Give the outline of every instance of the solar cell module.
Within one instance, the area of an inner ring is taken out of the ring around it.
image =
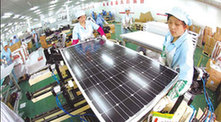
[[[130,49],[113,43],[109,41],[105,41],[99,38],[95,38],[87,42],[82,43],[69,47],[62,49],[61,50],[62,55],[69,70],[80,90],[90,106],[100,121],[112,122],[131,121],[139,121],[145,114],[149,112],[158,101],[165,95],[175,82],[177,78],[177,72],[172,70],[169,68],[161,65],[156,61],[144,56],[140,55],[136,52]]]

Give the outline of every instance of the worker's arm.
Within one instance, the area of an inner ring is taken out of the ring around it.
[[[79,35],[78,29],[79,28],[75,27],[72,32],[72,44],[70,45],[74,45],[78,43],[80,38]]]

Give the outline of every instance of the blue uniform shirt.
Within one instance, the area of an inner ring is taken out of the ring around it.
[[[173,37],[170,33],[166,35],[164,45],[166,50],[167,48],[168,52],[172,51],[175,47],[176,50],[173,57],[171,67],[172,68],[174,69],[179,68],[179,73],[178,80],[185,80],[190,84],[192,83],[193,71],[193,43],[191,38],[188,34],[187,29],[184,34],[177,39],[174,43],[172,43]]]
[[[73,30],[72,35],[72,39],[75,40],[79,39],[80,40],[84,40],[91,37],[94,37],[93,32],[93,31],[98,29],[99,27],[98,25],[90,21],[86,21],[86,25],[84,26],[87,28],[84,28],[84,27],[79,24],[81,23],[77,23]]]
[[[97,24],[103,28],[103,22],[105,21],[101,14],[100,14],[97,16],[96,23]]]
[[[1,55],[1,59],[6,59],[6,60],[8,64],[8,65],[12,63],[11,55],[11,51],[8,47],[6,52],[5,49],[2,49]]]

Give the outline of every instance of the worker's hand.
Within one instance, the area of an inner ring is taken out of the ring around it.
[[[107,40],[106,36],[104,34],[102,37],[103,40]]]
[[[164,66],[166,65],[166,61],[165,57],[161,57],[160,55],[159,60],[160,64]]]
[[[154,106],[153,111],[158,111],[158,112],[163,110],[166,106],[168,104],[171,102],[170,98],[167,97],[169,96],[166,96],[164,97]]]
[[[169,92],[167,96],[172,100],[176,100],[179,96],[186,92],[189,88],[186,87],[188,87],[187,82],[186,80],[178,80],[171,90]]]

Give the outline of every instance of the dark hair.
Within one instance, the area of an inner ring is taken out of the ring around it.
[[[168,14],[167,19],[167,23],[169,19],[169,18],[174,15]],[[182,21],[185,27],[186,23],[183,21]]]

